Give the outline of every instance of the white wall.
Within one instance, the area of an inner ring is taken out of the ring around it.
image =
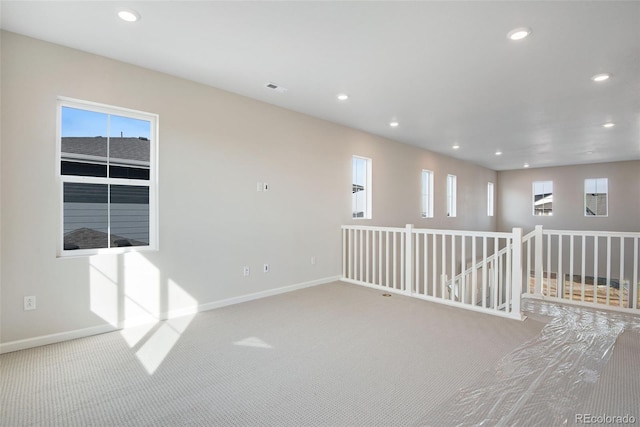
[[[170,312],[263,291],[335,277],[341,273],[340,225],[352,223],[393,226],[411,223],[421,227],[494,230],[495,220],[486,216],[486,181],[497,181],[493,171],[192,82],[71,49],[4,32],[2,36],[2,145],[1,184],[2,230],[0,342],[6,343],[77,330],[90,331],[142,317],[153,319]],[[61,207],[60,188],[56,175],[56,99],[59,95],[160,114],[159,193],[160,251],[120,255],[56,258]],[[355,154],[373,158],[373,220],[351,219],[351,156]],[[420,175],[423,168],[435,171],[435,219],[420,219]],[[445,182],[447,173],[458,174],[458,218],[445,218]],[[24,295],[37,296],[37,311],[22,311]],[[270,192],[256,192],[256,182],[269,182]],[[242,278],[242,265],[251,265],[251,276]],[[271,273],[264,274],[260,271],[264,262],[271,263]]]
[[[500,231],[506,231],[515,226],[520,226],[529,231],[539,224],[548,229],[615,231],[640,232],[640,160],[633,161],[528,169],[498,172],[497,194],[498,198],[498,219],[497,226]],[[608,178],[609,206],[607,217],[584,217],[584,180],[588,178]],[[553,216],[532,216],[532,182],[537,181],[553,181]]]

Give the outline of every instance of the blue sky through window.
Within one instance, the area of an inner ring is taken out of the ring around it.
[[[107,136],[110,118],[110,137],[139,137],[150,138],[150,133],[151,127],[149,121],[142,120],[97,112],[67,107],[62,107],[62,122],[61,137],[84,137]]]

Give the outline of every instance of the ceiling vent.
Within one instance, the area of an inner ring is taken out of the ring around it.
[[[277,92],[282,93],[286,92],[288,89],[278,85],[272,82],[268,82],[270,83],[266,83],[265,86],[266,88]]]

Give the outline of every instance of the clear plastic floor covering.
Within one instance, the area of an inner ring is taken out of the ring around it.
[[[590,392],[610,358],[617,338],[626,330],[640,331],[640,318],[622,313],[599,311],[595,309],[560,305],[532,299],[523,299],[523,309],[527,316],[548,321],[538,337],[524,344],[501,359],[493,372],[487,372],[477,384],[460,391],[458,395],[424,418],[422,425],[447,426],[558,426],[576,424],[576,405]],[[640,402],[637,408],[628,408],[636,423],[640,423]],[[640,372],[632,372],[628,374],[638,376],[640,382]],[[600,421],[621,421],[615,419],[595,420]]]

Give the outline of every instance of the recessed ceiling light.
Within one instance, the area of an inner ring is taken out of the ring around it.
[[[451,147],[455,150],[458,150],[460,147],[460,145],[456,144]]]
[[[530,28],[526,27],[520,27],[512,30],[508,32],[507,37],[511,40],[516,41],[521,40],[525,38],[530,35],[532,31]]]
[[[347,100],[350,97],[346,94],[342,93],[337,95],[337,99],[343,101]]]
[[[495,155],[498,156],[502,155],[502,151],[497,151],[496,150]]]
[[[591,80],[595,82],[603,82],[611,78],[612,75],[609,73],[600,73],[602,74],[597,74],[591,77]]]
[[[523,167],[525,168],[529,168],[530,165],[528,163],[524,163]]]
[[[141,19],[141,18],[140,14],[136,11],[132,9],[122,9],[118,11],[118,16],[123,20],[127,22],[135,22]]]
[[[399,122],[397,121],[392,121],[388,124],[392,127],[397,127],[399,126]]]
[[[603,123],[603,127],[607,128],[611,128],[615,126],[615,123],[609,122],[604,124]]]
[[[593,151],[588,151],[585,153],[589,155],[593,154]]]

